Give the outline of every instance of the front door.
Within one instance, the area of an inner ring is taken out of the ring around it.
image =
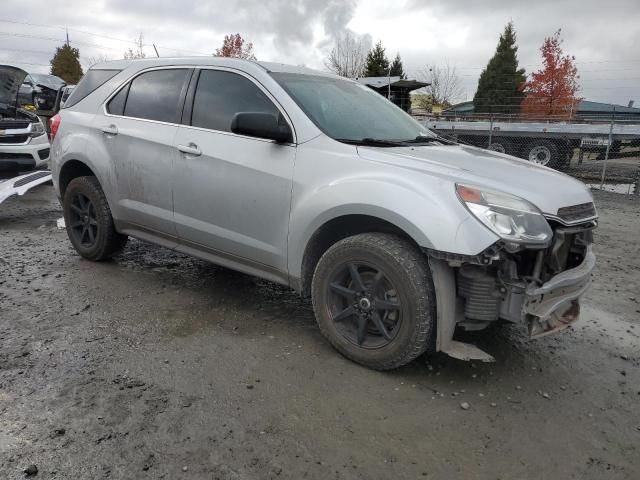
[[[278,115],[279,111],[267,92],[248,77],[234,71],[215,69],[201,69],[197,81],[192,105],[184,110],[192,113],[184,126],[179,126],[175,141],[178,152],[173,171],[174,193],[174,218],[180,242],[192,247],[211,251],[216,256],[240,263],[257,263],[286,275],[288,225],[293,171],[296,149],[294,144],[278,144],[273,141],[233,134],[230,130],[232,118],[237,112],[266,112]]]

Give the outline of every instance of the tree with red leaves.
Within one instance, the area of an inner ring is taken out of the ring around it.
[[[572,118],[575,113],[577,105],[580,100],[576,95],[579,90],[577,69],[574,63],[576,57],[565,55],[561,47],[560,30],[557,30],[552,37],[547,37],[540,49],[543,60],[543,68],[539,71],[531,74],[531,80],[526,83],[524,88],[525,96],[521,105],[521,111],[528,116],[551,116],[564,119]]]
[[[222,48],[216,50],[215,56],[238,58],[252,60],[257,60],[253,52],[253,44],[250,42],[245,43],[245,41],[239,33],[226,35],[223,42]]]

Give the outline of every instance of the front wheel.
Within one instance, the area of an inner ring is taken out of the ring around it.
[[[433,284],[426,258],[414,245],[396,235],[376,233],[365,233],[346,238],[333,245],[321,258],[315,270],[312,285],[312,299],[317,322],[323,334],[339,352],[348,358],[367,367],[379,370],[393,369],[412,361],[435,343],[435,301]]]
[[[95,261],[107,259],[122,249],[126,243],[127,237],[116,232],[110,209],[105,195],[97,179],[92,176],[84,176],[73,179],[66,188],[63,199],[63,210],[67,233],[70,240],[77,252],[85,258]]]

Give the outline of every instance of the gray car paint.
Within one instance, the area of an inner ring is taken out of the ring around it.
[[[498,238],[471,216],[455,195],[455,181],[502,190],[527,199],[546,213],[555,213],[561,207],[591,201],[590,193],[582,184],[548,168],[535,166],[511,157],[469,147],[447,146],[368,148],[343,144],[323,135],[269,74],[268,70],[323,75],[305,68],[212,57],[108,62],[94,67],[124,70],[74,106],[61,111],[62,122],[52,148],[52,167],[57,190],[59,171],[68,160],[83,160],[96,174],[110,202],[116,226],[125,233],[191,253],[246,272],[299,287],[305,246],[317,228],[330,219],[349,214],[365,214],[388,220],[409,234],[420,246],[459,254],[476,255],[495,242]],[[176,65],[226,68],[247,76],[275,99],[290,121],[296,136],[296,145],[280,145],[228,133],[222,134],[146,120],[124,119],[106,115],[103,105],[112,93],[137,73],[150,68]],[[194,142],[206,153],[190,160],[177,152],[177,145]],[[117,123],[120,149],[110,147],[110,137],[99,128]],[[196,191],[192,183],[197,176],[202,183]],[[212,178],[213,173],[224,174],[224,178]],[[205,188],[210,178],[210,190]]]

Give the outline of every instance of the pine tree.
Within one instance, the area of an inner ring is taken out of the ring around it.
[[[387,76],[389,73],[389,62],[385,54],[385,50],[381,42],[378,42],[374,48],[367,53],[365,72],[366,77]]]
[[[402,62],[399,53],[397,53],[395,58],[391,65],[391,69],[390,74],[392,76],[398,76],[403,79],[406,79],[406,75],[404,71]]]
[[[475,113],[515,113],[519,111],[523,95],[523,88],[526,80],[525,69],[518,69],[516,34],[512,22],[509,22],[500,37],[496,51],[479,77],[478,87],[473,100]]]
[[[79,61],[79,50],[70,46],[68,42],[61,47],[57,47],[54,56],[50,61],[51,67],[51,74],[59,77],[68,84],[77,84],[83,74],[82,68]]]

